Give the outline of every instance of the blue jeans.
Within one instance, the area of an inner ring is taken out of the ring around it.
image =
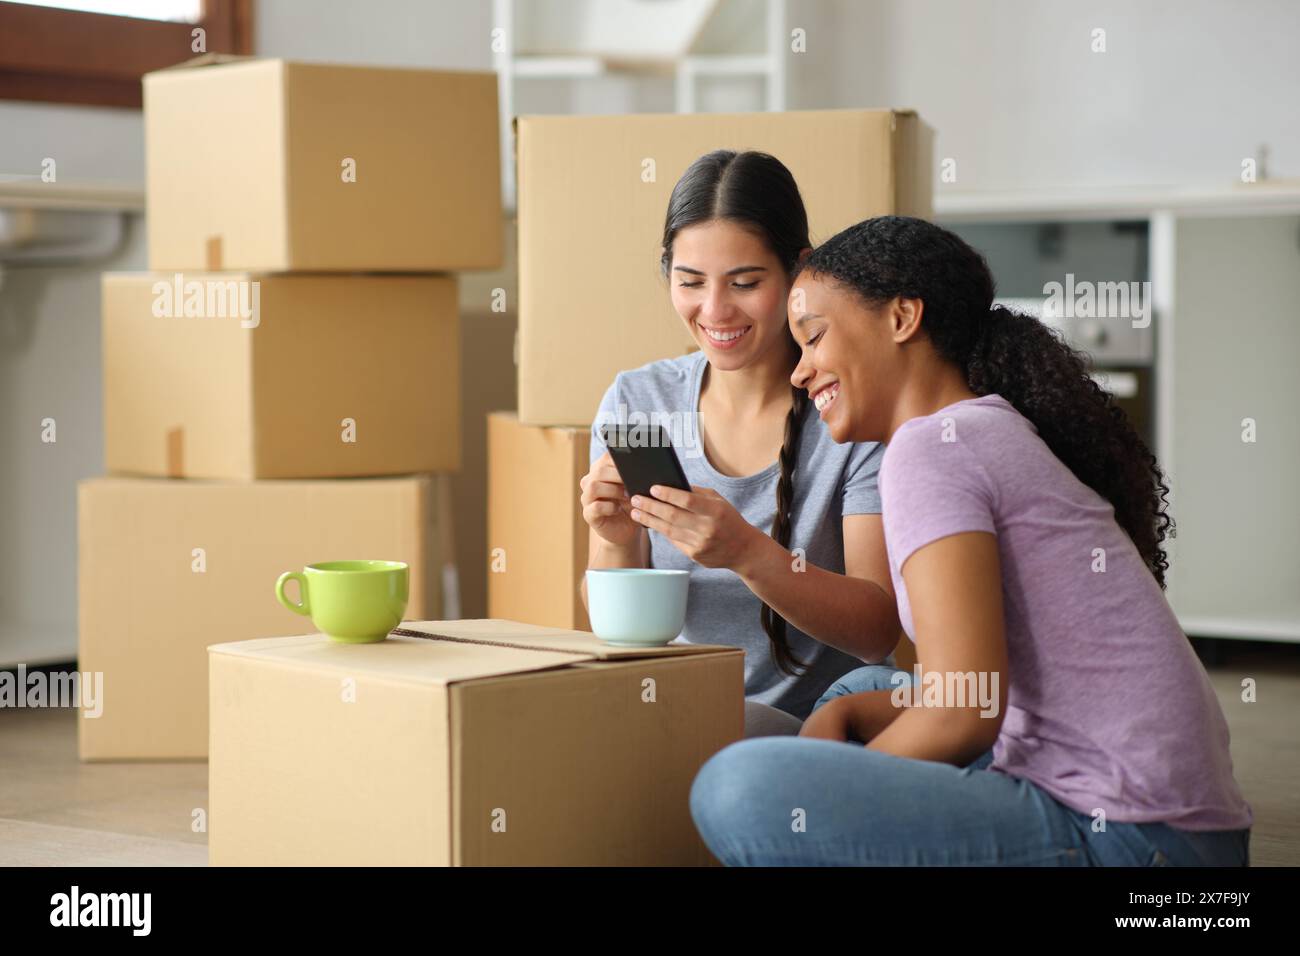
[[[1180,830],[1164,824],[1106,821],[1104,831],[1094,832],[1092,815],[1069,808],[1026,780],[986,769],[993,756],[989,752],[965,767],[899,757],[870,750],[860,744],[796,737],[765,737],[739,741],[721,750],[703,765],[692,786],[689,805],[698,831],[714,855],[726,865],[773,866],[849,865],[1020,866],[1091,866],[1248,865],[1249,830],[1203,832]],[[854,670],[832,685],[814,708],[839,695],[892,688],[895,668],[876,666]]]

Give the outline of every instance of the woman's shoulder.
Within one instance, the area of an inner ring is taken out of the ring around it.
[[[954,403],[931,414],[911,419],[898,428],[889,441],[881,470],[884,478],[902,471],[918,474],[945,475],[954,479],[961,473],[972,472],[986,480],[992,475],[1027,466],[1045,449],[1032,423],[1000,395],[990,394]]]
[[[1004,398],[996,393],[956,402],[930,414],[911,419],[901,425],[893,436],[889,444],[891,448],[900,450],[933,443],[954,444],[964,439],[996,435],[1034,434],[1036,430],[1031,422]]]
[[[674,407],[687,405],[699,370],[699,364],[705,360],[700,352],[692,352],[681,356],[653,361],[636,368],[620,371],[609,387],[609,392],[625,402],[664,402],[670,400]]]
[[[606,390],[596,414],[595,426],[613,420],[625,420],[630,414],[686,414],[690,410],[694,384],[699,373],[699,363],[704,361],[704,356],[698,351],[681,356],[653,361],[639,367],[618,372]]]

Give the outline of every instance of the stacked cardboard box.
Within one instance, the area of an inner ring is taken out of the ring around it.
[[[205,758],[208,751],[207,646],[315,629],[276,604],[272,589],[278,573],[320,560],[379,557],[411,565],[409,619],[442,616],[441,574],[451,559],[449,477],[460,465],[460,351],[456,270],[495,267],[501,254],[496,82],[494,74],[382,69],[211,57],[145,77],[149,273],[106,275],[103,281],[104,402],[107,478],[85,481],[79,490],[80,666],[105,673],[102,716],[79,721],[82,759]]]
[[[618,372],[692,350],[694,344],[672,307],[658,268],[663,221],[671,189],[691,161],[718,148],[763,150],[776,156],[793,172],[806,205],[814,245],[857,221],[880,214],[931,215],[931,132],[915,113],[884,110],[838,110],[755,114],[640,115],[609,117],[522,117],[517,120],[519,303],[517,418],[494,417],[490,425],[489,552],[503,559],[489,569],[489,615],[565,627],[587,627],[578,589],[586,562],[586,527],[580,513],[578,479],[586,473],[590,426],[605,391]],[[547,540],[553,560],[544,565],[533,541]]]
[[[201,758],[208,754],[207,646],[219,642],[315,630],[308,619],[291,616],[272,596],[272,586],[280,572],[330,557],[369,556],[406,561],[411,567],[409,617],[440,616],[441,604],[435,572],[447,555],[446,474],[350,480],[207,481],[112,476],[84,481],[79,488],[79,549],[80,669],[105,674],[102,716],[79,720],[82,759]]]
[[[578,506],[579,480],[589,469],[590,434],[587,428],[523,426],[514,412],[494,412],[488,416],[488,508],[489,616],[551,627],[590,631],[589,618],[577,587],[588,560],[588,527]]]

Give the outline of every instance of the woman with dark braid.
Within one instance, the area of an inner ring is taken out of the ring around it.
[[[662,241],[661,269],[670,283],[671,301],[700,350],[620,373],[605,394],[592,428],[591,471],[581,481],[583,514],[590,528],[589,568],[648,567],[690,570],[687,618],[680,641],[739,646],[745,650],[746,736],[796,733],[817,700],[847,672],[859,669],[853,691],[886,686],[892,667],[861,668],[890,658],[901,633],[885,553],[876,476],[884,448],[873,443],[837,445],[819,420],[806,391],[790,383],[799,353],[787,322],[787,298],[793,273],[810,246],[806,211],[791,172],[774,157],[758,152],[716,151],[693,162],[672,191]],[[660,489],[645,500],[629,498],[600,436],[601,424],[635,426],[650,421],[667,427],[693,492]]]
[[[723,862],[734,865],[1247,865],[1252,812],[1234,780],[1226,721],[1207,676],[1164,596],[1167,487],[1154,458],[1107,393],[1090,379],[1085,360],[1038,320],[994,305],[994,285],[984,259],[957,236],[922,220],[882,216],[844,230],[807,257],[791,291],[789,322],[803,353],[791,381],[811,394],[836,442],[888,442],[879,476],[887,551],[902,624],[915,641],[918,660],[911,681],[890,689],[827,695],[794,738],[739,741],[706,761],[692,787],[691,811],[704,840]]]

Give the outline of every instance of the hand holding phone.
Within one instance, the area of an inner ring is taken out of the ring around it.
[[[669,486],[688,492],[692,490],[666,430],[660,425],[652,429],[642,426],[614,426],[606,424],[601,427],[601,435],[629,496],[640,495],[650,498],[650,488],[655,485]]]
[[[608,451],[593,463],[590,471],[580,480],[582,515],[587,524],[602,538],[615,546],[626,547],[632,544],[643,528],[630,518],[630,498]]]

